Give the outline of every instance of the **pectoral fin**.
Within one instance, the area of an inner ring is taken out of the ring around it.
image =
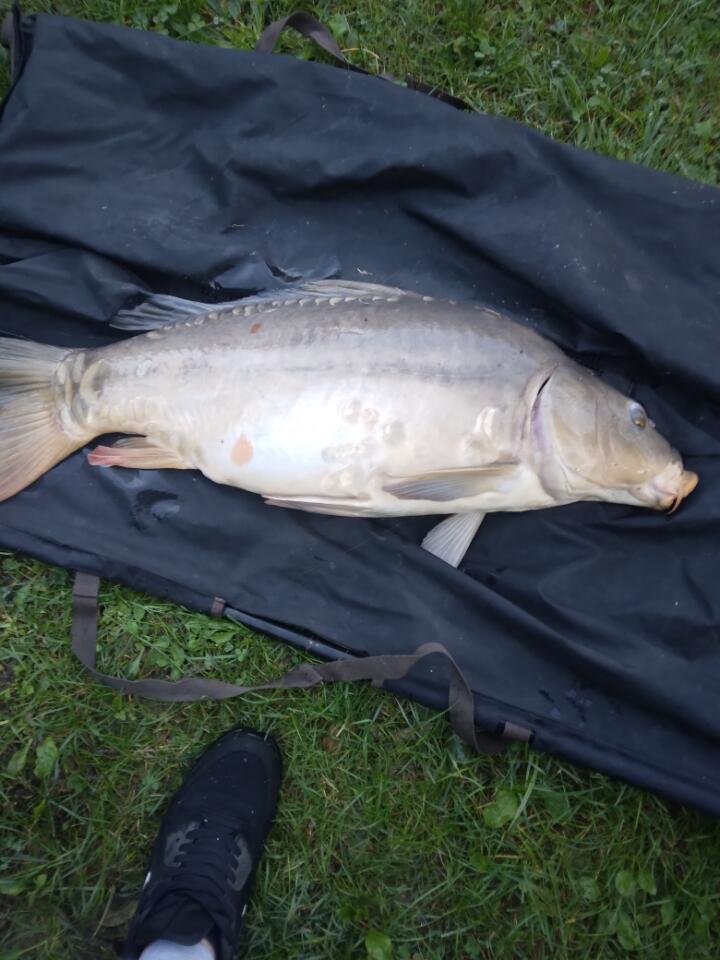
[[[383,486],[383,490],[400,499],[412,500],[448,501],[470,497],[496,490],[515,472],[518,466],[518,460],[496,461],[482,466],[434,471],[429,473],[401,478],[391,478],[389,482]]]
[[[132,437],[119,440],[112,446],[97,446],[88,456],[88,461],[92,466],[111,467],[121,467],[141,469],[191,469],[191,465],[182,460],[175,452],[154,443],[146,437]]]
[[[485,516],[484,512],[476,511],[469,513],[452,515],[432,528],[422,542],[422,547],[429,552],[456,568],[463,558]]]

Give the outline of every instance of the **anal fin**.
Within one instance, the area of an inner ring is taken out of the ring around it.
[[[429,552],[456,568],[463,558],[485,516],[485,512],[477,511],[452,515],[432,528],[422,541],[422,547]]]
[[[328,515],[354,517],[364,517],[377,515],[360,499],[352,497],[306,496],[279,496],[268,496],[264,498],[266,504],[291,509]]]
[[[190,465],[181,459],[174,451],[157,444],[145,437],[132,437],[119,440],[111,446],[97,446],[88,456],[88,461],[92,466],[109,467],[122,467],[138,469],[191,469]]]

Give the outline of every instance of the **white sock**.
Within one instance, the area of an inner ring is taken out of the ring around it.
[[[165,940],[157,940],[149,944],[142,952],[139,960],[215,960],[215,952],[212,946],[207,940],[203,940],[193,945],[188,946]]]

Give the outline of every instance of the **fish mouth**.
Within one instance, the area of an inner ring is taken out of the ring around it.
[[[682,470],[678,482],[674,485],[674,489],[669,489],[658,479],[651,484],[656,497],[656,510],[667,510],[669,516],[676,511],[684,499],[692,493],[699,481],[699,477],[694,471]]]

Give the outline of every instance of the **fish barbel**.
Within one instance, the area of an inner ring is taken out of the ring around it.
[[[673,510],[697,483],[697,475],[684,469],[680,455],[662,438],[640,405],[608,386],[531,329],[483,305],[441,300],[375,284],[323,281],[215,306],[158,295],[117,316],[113,324],[138,335],[98,349],[66,349],[0,338],[0,501],[16,494],[73,451],[105,433],[131,434],[112,446],[96,446],[88,462],[101,467],[197,469],[213,481],[257,493],[272,505],[349,517],[451,515],[430,532],[422,545],[451,564],[459,564],[486,512],[537,509],[583,500],[598,500]]]

